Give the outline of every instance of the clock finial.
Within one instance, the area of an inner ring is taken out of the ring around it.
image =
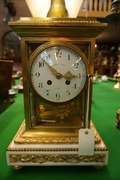
[[[65,1],[63,0],[51,0],[51,5],[47,15],[47,17],[60,18],[64,17],[68,17],[68,12],[65,5]]]

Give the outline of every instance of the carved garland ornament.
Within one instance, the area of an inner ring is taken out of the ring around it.
[[[49,162],[60,163],[62,162],[71,163],[88,162],[95,162],[104,163],[105,156],[104,154],[100,154],[92,156],[87,156],[71,155],[36,155],[32,154],[32,155],[23,154],[21,155],[9,155],[10,159],[11,164],[12,163],[16,163],[20,162],[25,163],[31,162],[36,163],[42,163]]]

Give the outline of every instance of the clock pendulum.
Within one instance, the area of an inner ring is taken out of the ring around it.
[[[18,21],[9,22],[9,26],[21,37],[22,65],[23,75],[24,113],[24,120],[12,141],[8,147],[6,152],[8,165],[17,169],[22,166],[69,165],[80,166],[84,165],[99,166],[106,165],[108,160],[108,150],[90,118],[91,110],[92,88],[92,76],[94,72],[94,55],[95,37],[102,32],[107,25],[106,23],[100,23],[94,19],[89,21],[85,19],[77,18],[29,18],[22,18]]]

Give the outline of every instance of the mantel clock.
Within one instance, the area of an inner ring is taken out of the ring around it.
[[[107,148],[97,131],[90,118],[92,95],[92,76],[94,72],[94,55],[95,37],[102,32],[106,25],[105,23],[100,23],[95,20],[86,21],[86,19],[70,18],[22,18],[18,21],[9,23],[10,27],[21,37],[22,63],[23,76],[24,98],[25,119],[19,129],[8,148],[7,149],[7,159],[8,165],[17,168],[24,166],[34,165],[38,166],[45,165],[92,165],[99,166],[107,164],[108,153]]]

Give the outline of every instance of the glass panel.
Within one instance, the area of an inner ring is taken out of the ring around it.
[[[16,62],[21,62],[21,51],[20,42],[20,38],[15,32],[11,31],[7,32],[4,36],[2,41],[3,45],[3,51],[2,53],[3,59],[11,59],[15,61]]]
[[[36,96],[32,97],[31,95],[32,100],[34,105],[33,106],[32,105],[33,109],[31,109],[32,115],[31,121],[32,127],[37,128],[45,128],[43,127],[52,128],[50,127],[59,128],[59,127],[66,128],[70,129],[68,128],[78,129],[84,126],[85,112],[85,108],[84,110],[85,104],[85,97],[84,92],[78,99],[70,103],[67,103],[63,105],[53,105],[50,103],[43,102],[42,99]]]

